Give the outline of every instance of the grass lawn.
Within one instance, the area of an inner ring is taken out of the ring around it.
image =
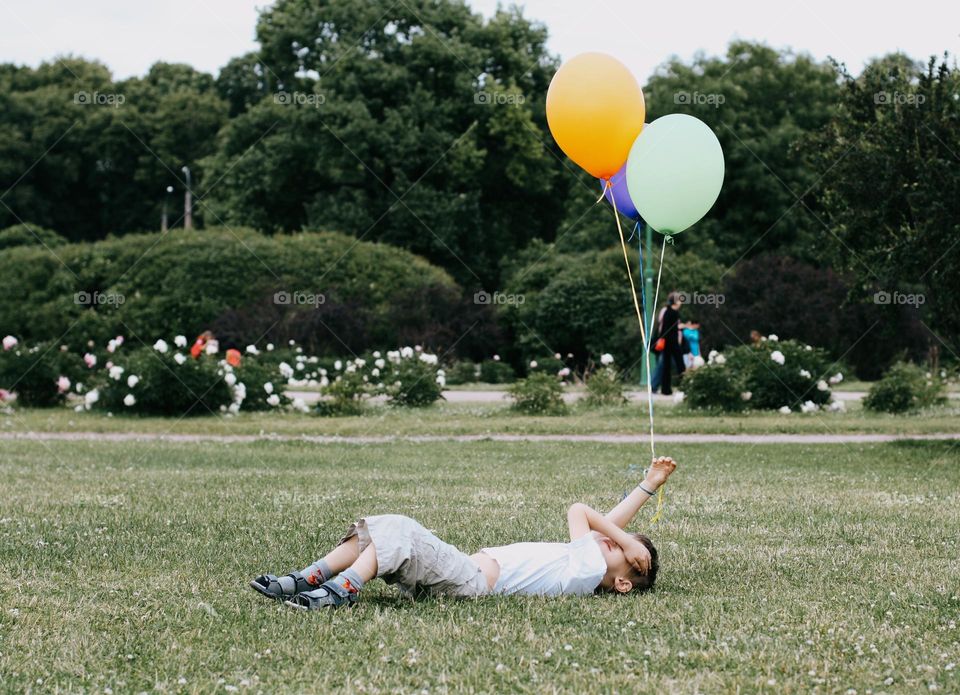
[[[537,434],[642,433],[648,428],[645,403],[598,409],[575,405],[565,417],[525,416],[512,412],[506,404],[465,404],[443,403],[425,409],[412,411],[384,406],[372,406],[364,416],[328,418],[302,414],[244,413],[234,417],[208,415],[181,419],[118,416],[110,417],[98,411],[77,413],[66,407],[44,410],[16,409],[7,414],[0,414],[0,432],[117,432],[132,431],[172,434],[247,434],[372,436],[433,435],[513,433]],[[864,411],[858,403],[850,403],[846,413],[781,414],[774,412],[756,412],[740,415],[710,416],[667,404],[655,406],[657,432],[663,434],[691,433],[718,434],[819,433],[823,434],[868,433],[910,434],[960,431],[960,402],[949,405],[910,415],[873,414]]]
[[[0,658],[0,691],[175,692],[346,692],[843,692],[960,691],[960,522],[960,446],[937,442],[872,445],[681,445],[669,447],[681,466],[669,487],[665,520],[650,532],[662,553],[659,589],[648,596],[407,602],[379,582],[371,583],[357,609],[331,614],[300,614],[264,600],[245,586],[252,575],[301,567],[334,542],[348,521],[363,513],[406,512],[465,549],[520,540],[564,538],[566,506],[578,499],[607,509],[628,485],[627,461],[645,458],[643,447],[576,443],[454,443],[324,446],[266,441],[234,446],[161,442],[137,443],[3,441],[0,463]]]

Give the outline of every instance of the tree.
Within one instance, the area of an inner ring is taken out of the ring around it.
[[[960,100],[960,72],[931,58],[925,69],[899,53],[872,62],[857,79],[843,69],[843,94],[837,114],[806,144],[805,153],[816,168],[831,170],[814,198],[832,233],[825,235],[835,264],[852,272],[857,280],[856,297],[863,302],[873,302],[877,291],[882,307],[891,314],[909,304],[922,307],[921,319],[934,331],[933,344],[942,344],[955,355],[960,349],[960,241]]]

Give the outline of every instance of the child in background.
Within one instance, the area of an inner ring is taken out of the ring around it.
[[[681,325],[682,329],[683,339],[689,349],[684,355],[684,361],[686,369],[695,369],[702,361],[695,359],[701,356],[700,345],[700,325],[699,321],[693,320]]]
[[[485,548],[471,556],[444,542],[414,520],[397,514],[365,517],[352,524],[335,549],[303,570],[282,576],[262,575],[251,581],[251,587],[266,597],[285,600],[287,606],[304,610],[353,606],[367,582],[379,577],[411,596],[438,595],[461,597],[514,594],[548,596],[644,591],[653,588],[658,569],[657,551],[648,537],[623,531],[641,507],[669,477],[677,466],[669,456],[655,459],[642,482],[605,516],[582,503],[572,504],[567,513],[570,543],[535,542]]]

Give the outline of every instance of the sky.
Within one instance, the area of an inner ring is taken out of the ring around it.
[[[830,56],[845,62],[855,74],[871,58],[899,49],[919,61],[948,49],[955,56],[960,50],[960,1],[938,0],[911,5],[903,3],[876,4],[849,0],[732,0],[724,3],[706,0],[643,2],[636,0],[519,0],[528,17],[544,22],[550,31],[549,49],[565,59],[587,50],[602,50],[615,56],[630,67],[642,84],[672,54],[689,61],[699,50],[709,55],[722,54],[731,39],[761,40],[775,48],[788,48],[824,59]],[[58,55],[71,54],[105,62],[118,79],[144,74],[156,60],[187,63],[214,74],[231,58],[256,49],[255,28],[258,9],[271,4],[268,0],[166,0],[154,3],[143,0],[87,0],[71,3],[60,0],[4,0],[0,5],[0,61],[35,66]],[[486,16],[495,11],[499,0],[469,0],[469,5]]]

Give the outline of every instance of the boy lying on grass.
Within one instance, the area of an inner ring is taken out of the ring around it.
[[[443,595],[459,597],[517,594],[551,596],[567,594],[622,593],[652,589],[658,569],[657,551],[647,536],[624,532],[624,528],[677,467],[669,456],[655,459],[643,482],[605,516],[582,503],[572,504],[567,513],[570,543],[535,542],[485,548],[471,556],[444,542],[414,520],[399,514],[365,517],[353,524],[335,549],[303,570],[280,577],[264,574],[251,581],[251,586],[266,597],[286,600],[286,605],[306,611],[354,605],[364,585],[377,576],[409,595]]]

